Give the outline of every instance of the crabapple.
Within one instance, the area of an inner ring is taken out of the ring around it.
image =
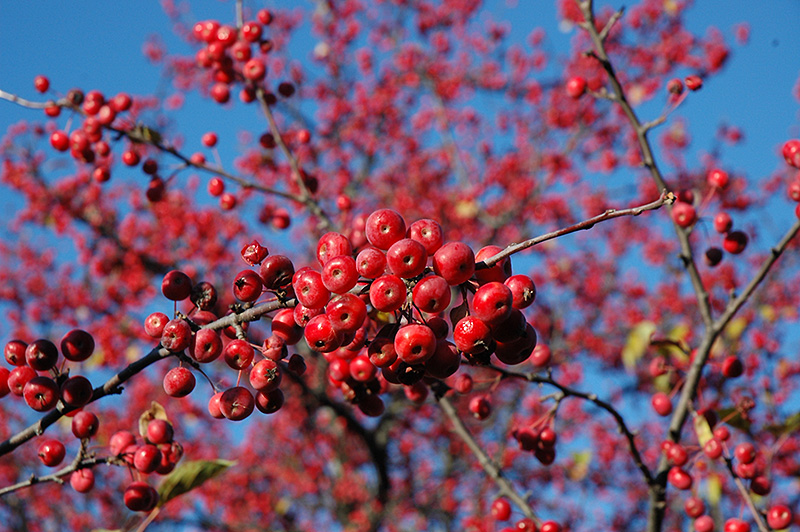
[[[210,399],[208,405],[208,409],[209,413],[213,418],[218,419],[224,419],[225,416],[222,413],[220,409],[220,400],[222,396],[223,392],[216,392]]]
[[[435,275],[430,275],[420,280],[414,287],[412,291],[412,300],[419,309],[425,312],[434,314],[445,310],[450,304],[452,295],[450,285],[441,276]]]
[[[340,233],[336,232],[328,232],[319,238],[316,250],[316,256],[321,266],[325,266],[328,261],[334,258],[342,255],[351,256],[353,253],[352,245],[347,237]]]
[[[255,353],[254,348],[246,340],[238,339],[234,339],[225,346],[223,350],[223,356],[227,365],[233,369],[237,370],[241,370],[249,366],[253,360]]]
[[[723,527],[724,532],[750,532],[751,528],[749,523],[737,518],[731,518],[725,521],[724,528]]]
[[[715,526],[713,518],[708,515],[701,515],[694,520],[693,525],[696,532],[712,532]]]
[[[587,85],[586,81],[583,77],[579,76],[575,76],[567,80],[566,86],[566,92],[568,96],[574,99],[578,99],[585,93]]]
[[[41,412],[50,410],[55,407],[59,399],[59,390],[58,386],[54,380],[48,377],[40,376],[36,376],[31,379],[24,385],[23,396],[26,404],[35,410]]]
[[[672,466],[668,473],[668,482],[680,490],[687,490],[691,488],[693,481],[692,477],[684,470],[678,466]]]
[[[11,340],[4,346],[4,355],[7,362],[13,366],[25,366],[27,363],[25,353],[28,344],[20,340]]]
[[[731,254],[739,254],[744,250],[748,242],[748,238],[745,232],[739,231],[732,231],[726,235],[723,241],[723,248]]]
[[[65,334],[61,341],[61,351],[63,356],[68,360],[77,362],[86,360],[93,354],[95,346],[94,338],[86,331],[75,329]]]
[[[192,339],[192,333],[190,325],[184,319],[176,318],[169,321],[164,327],[161,338],[161,345],[171,352],[180,352],[186,349],[190,346]]]
[[[270,255],[261,262],[259,272],[265,288],[269,290],[275,290],[283,288],[290,284],[293,276],[295,272],[293,263],[288,257],[281,255]]]
[[[95,414],[87,411],[80,411],[73,416],[71,424],[71,429],[74,436],[79,439],[90,438],[94,436],[97,432],[99,427],[99,420]]]
[[[458,285],[464,283],[473,275],[475,268],[475,258],[472,249],[467,245],[462,242],[447,242],[435,252],[433,260],[434,271],[441,276],[451,285]]]
[[[259,265],[269,254],[268,249],[260,244],[257,240],[254,239],[244,246],[240,252],[243,259],[248,265],[253,266]]]
[[[328,260],[323,267],[321,274],[322,282],[326,289],[335,294],[343,294],[355,287],[358,280],[358,274],[355,261],[350,255],[339,255]]]
[[[730,179],[728,173],[718,168],[713,168],[715,169],[710,170],[707,177],[707,181],[710,186],[720,189],[724,189],[728,186]]]
[[[401,308],[406,301],[407,295],[406,285],[403,280],[396,276],[391,274],[387,274],[380,277],[373,282],[370,288],[369,294],[370,302],[375,309],[382,312],[392,312]]]
[[[127,508],[133,511],[146,512],[153,510],[158,502],[158,494],[154,488],[145,482],[141,481],[134,481],[125,489],[124,496],[124,503]]]
[[[703,81],[701,77],[697,75],[690,75],[684,78],[684,82],[687,88],[692,91],[696,91],[700,89],[703,85]]]
[[[278,388],[282,380],[282,374],[280,368],[275,361],[268,359],[262,359],[251,368],[249,376],[249,381],[252,387],[258,392],[267,393]]]
[[[223,392],[219,400],[220,411],[228,420],[239,421],[244,419],[252,413],[255,406],[255,401],[251,392],[246,387],[236,386]]]
[[[386,255],[380,250],[374,247],[366,247],[359,252],[356,258],[356,267],[359,274],[364,277],[370,279],[374,279],[379,277],[384,274],[387,266],[387,262]]]
[[[685,228],[694,224],[697,220],[697,214],[693,206],[687,203],[680,202],[676,202],[672,208],[671,214],[673,219],[678,226]]]
[[[532,280],[529,276],[522,274],[517,274],[507,278],[504,283],[511,291],[512,295],[512,306],[517,309],[523,309],[528,307],[534,302],[536,295],[536,288]]]
[[[511,290],[505,285],[500,282],[492,281],[481,286],[474,295],[472,303],[473,312],[474,316],[483,321],[490,327],[496,326],[501,323],[511,315],[513,297]]]
[[[672,411],[672,405],[671,401],[669,397],[666,393],[662,392],[656,392],[651,399],[651,404],[656,413],[662,417],[670,415]]]
[[[168,316],[166,314],[159,312],[153,312],[145,320],[144,325],[145,333],[152,338],[161,338],[164,328],[169,320]]]
[[[386,253],[387,264],[391,272],[399,277],[409,279],[420,275],[425,269],[428,254],[423,244],[415,240],[408,238],[403,238],[391,245]]]
[[[181,271],[176,270],[172,270],[164,276],[161,287],[163,295],[168,299],[175,301],[180,301],[189,297],[191,293],[192,282],[188,275]]]
[[[530,324],[526,324],[524,333],[518,338],[509,342],[496,342],[495,354],[498,359],[505,364],[510,365],[514,365],[519,364],[530,358],[535,348],[537,340],[537,335],[534,328]]]
[[[366,382],[372,380],[377,374],[377,367],[372,363],[367,355],[359,355],[349,362],[349,368],[351,376],[357,381],[362,382]]]
[[[161,419],[153,419],[148,423],[146,432],[147,434],[147,439],[154,444],[171,443],[174,436],[174,430],[172,424],[165,420]]]
[[[409,364],[418,364],[423,362],[432,356],[436,349],[436,338],[433,332],[427,325],[413,323],[404,326],[399,329],[395,337],[394,346],[398,358]]]
[[[266,393],[258,392],[255,395],[255,407],[261,412],[265,414],[271,414],[276,412],[284,405],[284,395],[281,389],[278,388]]]
[[[491,413],[492,408],[489,399],[483,395],[478,395],[471,399],[468,406],[470,412],[478,419],[483,420],[487,418]]]
[[[490,267],[475,270],[475,277],[479,284],[484,284],[493,281],[503,283],[512,275],[511,262],[509,257],[505,257]],[[475,262],[480,263],[503,251],[499,246],[490,245],[482,248],[475,254]]]
[[[219,332],[206,328],[202,328],[196,333],[190,346],[189,353],[197,362],[204,363],[210,362],[217,359],[222,352],[223,347]]]
[[[90,469],[85,468],[83,469],[79,469],[73,472],[70,477],[70,486],[76,491],[80,493],[87,493],[94,487],[95,481],[94,472]]]
[[[476,317],[472,316],[466,316],[457,322],[454,328],[453,337],[455,345],[463,352],[467,354],[476,354],[487,350],[492,341],[490,328],[483,321]]]
[[[420,219],[410,225],[407,232],[407,237],[413,240],[420,242],[425,248],[428,255],[435,253],[443,243],[443,231],[441,226],[437,221],[430,219]]]
[[[366,221],[365,228],[365,234],[368,241],[377,248],[383,250],[388,250],[392,244],[405,237],[406,231],[406,227],[405,222],[400,214],[390,209],[379,209],[370,214]]]
[[[721,212],[714,216],[713,223],[714,229],[719,233],[724,234],[728,232],[732,227],[732,219],[730,215],[726,212]]]
[[[47,371],[55,367],[58,360],[58,351],[55,344],[45,339],[40,339],[33,342],[26,347],[25,354],[25,359],[28,366],[37,371]]]
[[[787,506],[780,504],[770,507],[767,513],[767,523],[772,529],[777,530],[788,528],[792,522],[792,518],[793,518],[791,510]]]
[[[307,343],[314,350],[325,353],[333,351],[341,346],[343,338],[342,333],[335,328],[329,316],[325,314],[319,314],[311,319],[305,327],[303,333]]]
[[[361,327],[365,322],[367,318],[367,307],[363,300],[352,294],[346,293],[334,297],[328,303],[325,308],[325,314],[328,316],[333,327],[345,334],[349,333],[353,333]]]
[[[64,445],[60,441],[53,439],[45,439],[40,445],[38,449],[38,456],[44,465],[50,467],[56,467],[62,462],[65,456],[66,452]]]
[[[444,339],[437,339],[436,348],[432,356],[425,361],[425,369],[427,374],[433,377],[443,379],[448,377],[458,371],[461,361],[461,356],[454,344]]]
[[[690,496],[684,503],[684,509],[687,515],[692,518],[697,518],[701,516],[705,511],[705,504],[701,498],[694,496]]]
[[[24,389],[28,382],[37,376],[37,371],[26,365],[24,366],[18,366],[11,371],[7,379],[7,384],[11,392],[12,393],[17,396],[23,397]]]
[[[279,310],[273,317],[271,324],[271,333],[283,338],[287,345],[295,345],[303,336],[303,329],[296,322],[294,316],[294,310],[289,308]]]
[[[196,384],[196,380],[192,372],[183,366],[179,366],[168,371],[164,378],[163,383],[164,390],[170,397],[180,398],[189,395],[193,390]]]
[[[734,450],[734,454],[736,458],[740,463],[745,464],[749,464],[753,463],[756,457],[756,450],[753,444],[748,442],[744,442],[737,445]]]
[[[252,270],[242,270],[237,274],[233,284],[233,295],[239,300],[245,302],[252,302],[257,300],[261,295],[263,287],[263,283],[258,273]]]
[[[293,282],[293,287],[297,300],[305,306],[312,309],[323,308],[329,300],[331,295],[329,290],[325,286],[320,273],[310,269],[305,271],[296,273]]]
[[[727,378],[736,378],[742,375],[744,370],[743,364],[739,358],[733,355],[732,355],[725,358],[722,365],[722,374]]]
[[[133,456],[133,466],[139,471],[143,473],[150,473],[155,471],[161,463],[161,453],[158,447],[151,443],[149,444],[143,444],[137,448]]]
[[[506,521],[510,519],[511,513],[511,506],[507,499],[501,497],[495,500],[492,504],[491,509],[491,513],[493,518],[498,521]]]
[[[77,375],[67,379],[61,386],[61,397],[64,403],[72,407],[80,407],[85,405],[91,400],[93,393],[93,389],[90,381],[84,376]]]

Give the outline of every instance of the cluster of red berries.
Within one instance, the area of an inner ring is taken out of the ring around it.
[[[328,380],[367,415],[380,415],[385,405],[379,396],[390,384],[403,384],[410,399],[423,400],[427,392],[422,378],[445,379],[457,372],[464,358],[471,364],[489,364],[492,355],[504,364],[519,364],[532,356],[538,336],[521,311],[534,301],[536,291],[532,280],[527,275],[512,275],[508,257],[489,267],[475,267],[503,250],[492,245],[475,253],[464,242],[445,242],[441,226],[435,220],[421,219],[407,227],[401,215],[386,208],[371,213],[364,226],[368,244],[356,253],[348,237],[331,231],[320,238],[317,247],[318,268],[304,267],[296,271],[289,257],[269,254],[267,249],[254,240],[241,251],[245,262],[260,269],[244,269],[233,279],[233,293],[243,306],[252,305],[267,291],[288,304],[296,297],[295,307],[279,310],[272,318],[272,335],[257,347],[246,341],[246,329],[227,328],[224,334],[201,326],[217,319],[210,310],[217,300],[215,288],[206,282],[194,285],[186,274],[175,270],[166,274],[161,287],[166,298],[177,301],[190,298],[196,306],[188,317],[168,318],[164,313],[152,313],[145,321],[145,331],[169,350],[178,353],[186,350],[194,361],[206,364],[222,356],[227,365],[247,376],[255,395],[244,385],[214,394],[208,407],[213,416],[237,420],[249,416],[255,408],[269,414],[282,406],[281,377],[283,370],[302,375],[306,362],[296,353],[287,362],[288,347],[304,338],[310,349],[323,354],[328,363]],[[163,387],[170,396],[181,397],[191,392],[196,382],[190,369],[182,365],[167,372]],[[538,349],[537,365],[542,366],[551,359],[544,345]],[[475,417],[485,418],[491,409],[476,406]],[[450,323],[442,316],[450,308]],[[462,300],[454,306],[453,296]],[[452,342],[447,339],[452,326]]]
[[[214,82],[210,89],[210,96],[219,103],[225,103],[230,100],[231,86],[238,81],[246,83],[239,94],[241,101],[248,103],[256,99],[254,84],[263,81],[268,71],[263,56],[273,49],[272,41],[263,37],[263,27],[271,23],[272,15],[269,10],[263,9],[257,13],[258,21],[246,21],[239,29],[211,20],[198,22],[194,25],[192,34],[196,41],[203,44],[195,56],[197,64],[211,72]],[[287,97],[294,93],[294,87],[289,83],[279,85],[278,90],[281,95]],[[256,46],[261,56],[253,56],[253,46]]]
[[[766,460],[751,442],[742,442],[735,446],[732,454],[735,459],[734,472],[739,478],[750,481],[750,491],[759,496],[766,496],[771,492],[772,484],[765,472]],[[683,445],[670,441],[663,441],[662,450],[671,464],[667,479],[670,484],[680,490],[690,490],[693,485],[693,476],[684,468],[692,459],[689,452]],[[702,447],[703,455],[712,460],[717,460],[728,451],[728,441],[731,436],[729,430],[723,425],[718,425]],[[705,515],[706,508],[703,500],[695,496],[691,496],[684,502],[684,509],[687,515],[694,520],[695,530],[709,532],[714,530],[714,522],[710,515]],[[766,515],[768,525],[775,530],[785,529],[791,524],[793,517],[789,507],[776,503],[767,510]],[[724,527],[725,532],[746,532],[750,530],[750,524],[736,517],[726,520]]]
[[[556,521],[546,521],[541,524],[540,528],[537,528],[536,524],[531,518],[522,518],[516,522],[514,526],[502,528],[499,532],[561,532],[562,528]],[[498,521],[508,521],[511,516],[511,506],[509,501],[503,497],[499,497],[492,502],[491,509],[491,514],[494,519]]]
[[[59,360],[59,351],[54,343],[46,339],[38,339],[29,344],[19,339],[9,341],[4,347],[5,361],[14,368],[10,371],[4,367],[0,367],[0,397],[10,394],[23,398],[29,407],[39,412],[51,410],[61,401],[65,407],[71,410],[80,408],[89,402],[93,395],[93,387],[86,377],[79,375],[70,376],[69,371],[57,367]],[[94,339],[89,333],[77,329],[67,333],[61,340],[61,353],[66,360],[76,362],[83,361],[90,357],[94,350]]]
[[[549,465],[554,462],[556,455],[555,446],[557,439],[557,434],[552,427],[548,426],[541,427],[534,425],[516,428],[512,431],[512,435],[517,441],[521,450],[532,452],[537,459],[544,465]]]

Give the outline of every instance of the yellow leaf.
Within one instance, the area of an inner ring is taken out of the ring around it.
[[[628,336],[626,344],[622,351],[622,360],[625,367],[629,372],[633,371],[637,363],[645,353],[650,344],[652,334],[656,331],[655,323],[648,321],[643,321],[634,326]]]
[[[748,320],[742,317],[738,317],[731,320],[729,324],[725,330],[725,336],[730,340],[738,340],[741,336],[746,328],[748,324]]]
[[[139,430],[140,434],[143,438],[147,438],[147,428],[151,420],[160,419],[170,423],[164,407],[156,401],[152,401],[150,408],[141,414],[139,420]]]
[[[704,415],[694,414],[693,417],[694,429],[701,447],[705,445],[709,440],[713,438],[713,434],[707,421]]]
[[[776,319],[778,314],[773,306],[769,305],[762,305],[759,309],[760,314],[762,318],[766,321],[770,322],[774,322]]]
[[[583,451],[581,452],[572,453],[571,459],[572,457],[571,463],[568,467],[567,474],[570,480],[575,481],[580,481],[587,475],[592,456],[591,451]]]
[[[707,481],[708,500],[711,507],[716,507],[721,499],[721,494],[722,490],[720,481],[718,475],[710,475]]]

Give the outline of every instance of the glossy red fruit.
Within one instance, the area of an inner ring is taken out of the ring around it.
[[[693,481],[691,475],[681,468],[677,466],[674,466],[669,470],[667,478],[670,484],[680,490],[687,490],[691,488]]]
[[[671,215],[677,225],[685,228],[693,225],[697,220],[697,215],[693,206],[687,203],[677,202],[672,207]]]
[[[126,489],[123,495],[125,506],[132,511],[145,512],[152,511],[158,501],[158,494],[155,489],[148,484],[142,481],[133,481]]]
[[[161,338],[164,328],[169,321],[168,315],[160,312],[154,312],[145,319],[144,325],[145,333],[152,338]]]
[[[343,255],[347,256],[351,256],[353,252],[352,245],[347,237],[337,232],[328,232],[318,239],[316,254],[319,263],[323,267],[329,260]]]
[[[399,277],[409,279],[419,275],[425,270],[428,255],[424,245],[418,241],[408,238],[404,238],[399,240],[390,246],[386,254],[386,260],[390,271]]]
[[[257,391],[266,394],[276,389],[280,386],[282,379],[282,374],[280,368],[275,361],[268,359],[262,359],[251,368],[249,376],[249,381],[252,387]]]
[[[355,287],[359,277],[356,267],[355,259],[348,255],[340,255],[328,260],[322,270],[321,275],[322,282],[326,289],[335,294],[343,294],[351,290]]]
[[[261,413],[270,414],[277,412],[284,405],[284,395],[281,389],[276,389],[266,393],[257,392],[255,396],[255,406]]]
[[[356,267],[359,274],[368,279],[375,279],[386,273],[386,269],[387,265],[386,256],[381,250],[373,247],[367,247],[360,251],[356,258]]]
[[[565,89],[568,96],[574,99],[580,98],[585,92],[587,87],[587,81],[582,77],[578,76],[574,76],[567,81]]]
[[[37,376],[37,372],[28,366],[18,366],[10,372],[7,380],[7,384],[12,394],[22,397],[24,392],[25,387],[30,380]]]
[[[70,477],[70,486],[76,491],[80,493],[87,493],[94,487],[95,481],[94,474],[91,469],[80,469],[73,472]]]
[[[712,532],[715,526],[713,518],[707,515],[702,515],[695,519],[693,523],[694,528],[696,532]]]
[[[25,354],[28,344],[21,340],[12,340],[7,342],[4,348],[4,355],[7,362],[13,366],[25,366],[27,363]]]
[[[723,452],[723,447],[719,439],[715,437],[710,439],[704,444],[703,449],[704,452],[710,459],[715,460],[721,456]]]
[[[793,139],[785,142],[782,148],[782,154],[787,164],[800,169],[800,139]]]
[[[40,339],[33,342],[26,347],[25,354],[25,359],[28,366],[37,371],[47,371],[55,367],[58,360],[58,351],[55,344],[45,339]]]
[[[540,528],[540,532],[562,532],[562,527],[557,523],[553,521],[546,521],[542,523]]]
[[[233,282],[233,295],[239,300],[245,302],[252,302],[257,300],[260,296],[263,289],[263,283],[259,275],[255,270],[241,270],[236,276]]]
[[[221,338],[218,331],[206,328],[197,331],[189,347],[189,353],[192,358],[201,363],[207,363],[217,359],[221,355],[223,347]]]
[[[50,83],[49,79],[42,75],[37,75],[34,79],[34,86],[37,91],[41,93],[45,93],[49,89]]]
[[[294,292],[296,297],[300,303],[309,308],[314,309],[322,308],[327,304],[330,299],[331,293],[324,285],[320,272],[310,269],[305,271],[296,273],[293,283]]]
[[[161,345],[172,352],[180,352],[186,349],[190,346],[192,339],[192,333],[190,325],[184,319],[176,318],[169,321],[164,327],[161,338]]]
[[[85,331],[76,329],[67,333],[61,340],[61,351],[63,355],[67,360],[79,362],[87,359],[94,353],[95,344],[93,336]]]
[[[469,403],[468,408],[474,417],[481,420],[488,418],[492,410],[491,403],[487,397],[483,395],[479,395],[472,398]]]
[[[472,249],[467,245],[462,242],[447,242],[434,254],[433,263],[434,271],[443,278],[451,285],[458,285],[465,282],[472,277],[475,267],[475,258]]]
[[[435,275],[429,275],[418,282],[414,287],[412,294],[412,301],[418,308],[424,312],[436,314],[443,311],[450,305],[452,295],[450,285],[441,276]]]
[[[50,467],[56,467],[62,462],[65,456],[66,452],[64,445],[60,441],[53,439],[45,439],[40,445],[38,449],[38,456],[44,465]]]
[[[519,364],[529,359],[535,351],[537,340],[537,335],[534,328],[529,324],[526,323],[524,333],[517,339],[507,342],[496,342],[495,350],[495,354],[498,360],[507,365],[514,365]]]
[[[732,227],[732,219],[730,215],[726,212],[720,212],[714,217],[713,224],[715,230],[719,233],[724,234],[728,232]]]
[[[684,80],[685,84],[688,89],[692,91],[696,91],[700,89],[703,84],[703,79],[696,75],[688,75]]]
[[[748,237],[743,231],[732,231],[726,235],[723,241],[723,248],[728,252],[732,254],[738,254],[744,251],[748,242]]]
[[[377,336],[370,344],[368,350],[368,354],[371,362],[377,367],[382,368],[386,368],[394,364],[397,359],[397,355],[394,346],[393,339],[386,337]]]
[[[220,409],[220,400],[222,396],[223,392],[216,392],[210,399],[208,405],[208,411],[212,418],[219,419],[224,419],[225,416],[222,413]]]
[[[391,245],[405,237],[406,229],[405,222],[400,214],[390,209],[379,209],[370,214],[365,223],[365,234],[368,241],[377,248],[383,250],[388,250]]]
[[[511,506],[507,499],[501,497],[493,501],[491,508],[491,513],[493,518],[498,521],[506,521],[510,519],[511,513]]]
[[[723,527],[724,532],[750,532],[751,528],[749,523],[740,519],[736,518],[731,518],[725,521],[724,528]]]
[[[453,332],[453,337],[455,345],[463,352],[467,354],[475,354],[483,352],[491,345],[492,341],[490,328],[483,321],[476,317],[472,316],[467,316],[458,321]]]
[[[510,258],[506,257],[488,268],[476,269],[474,275],[479,284],[484,284],[493,281],[503,283],[512,275],[512,270]],[[484,261],[503,251],[499,246],[491,245],[481,248],[475,255],[475,260],[476,264]]]
[[[742,375],[744,371],[744,367],[741,361],[738,357],[732,355],[725,358],[722,365],[722,374],[727,378],[736,378]]]
[[[792,512],[789,507],[781,504],[771,506],[767,513],[767,524],[774,530],[788,529],[792,522],[793,517]]]
[[[183,366],[170,369],[165,376],[163,382],[164,392],[171,397],[180,398],[187,396],[192,392],[196,384],[196,380],[192,372]]]
[[[672,405],[671,400],[667,394],[663,392],[656,392],[651,399],[651,405],[658,415],[663,416],[669,416],[672,412]]]
[[[684,503],[684,509],[687,515],[692,518],[697,518],[701,516],[705,511],[705,505],[702,499],[695,496],[691,496],[686,499]]]
[[[472,303],[473,315],[486,323],[490,328],[498,325],[507,319],[511,315],[513,298],[511,290],[505,285],[500,282],[493,281],[485,284],[478,289],[474,295]]]
[[[59,389],[54,380],[48,377],[40,376],[36,376],[31,379],[24,385],[23,392],[24,399],[27,405],[38,412],[42,412],[50,410],[54,408],[58,402],[59,398]]]
[[[748,464],[753,463],[756,457],[756,451],[755,447],[752,443],[744,442],[739,444],[735,447],[734,454],[736,458],[740,463],[744,464]]]
[[[534,348],[530,358],[531,363],[536,367],[545,367],[550,363],[552,358],[552,354],[550,348],[545,344],[539,344]]]
[[[243,247],[240,253],[243,259],[248,265],[253,266],[260,265],[263,260],[267,257],[269,253],[268,249],[260,244],[257,240],[253,239]]]
[[[334,327],[329,317],[325,314],[319,314],[311,319],[306,326],[304,330],[304,334],[306,341],[310,348],[323,353],[332,352],[341,346],[343,338],[342,333]]]
[[[190,296],[192,287],[192,282],[188,275],[181,271],[176,270],[172,270],[164,276],[161,287],[163,295],[168,299],[175,301],[180,301],[186,299]]]
[[[294,310],[289,308],[279,310],[272,319],[271,328],[272,334],[279,336],[286,342],[286,345],[295,345],[303,336],[303,328],[299,327],[296,322],[294,316]]]
[[[534,302],[536,295],[536,288],[533,281],[529,276],[522,274],[517,274],[509,277],[504,283],[511,291],[512,295],[512,306],[517,309],[523,309],[528,307]]]
[[[10,388],[8,383],[8,379],[11,373],[8,369],[4,367],[0,367],[0,398],[4,397],[10,393]]]
[[[253,411],[255,407],[255,400],[251,392],[246,388],[239,386],[228,389],[224,392],[220,398],[219,403],[221,413],[229,420],[237,421],[242,420],[249,416]]]
[[[287,257],[283,255],[270,255],[261,262],[259,271],[265,288],[269,290],[277,290],[285,287],[291,283],[294,272],[294,266],[291,260]]]
[[[407,232],[407,237],[420,242],[425,248],[428,255],[432,255],[440,248],[444,241],[443,236],[443,231],[441,226],[437,221],[430,219],[419,219],[410,225]]]
[[[158,447],[153,444],[145,444],[138,447],[134,453],[133,458],[133,466],[139,471],[143,473],[150,473],[155,471],[161,463],[161,453]]]
[[[71,429],[74,436],[79,439],[90,438],[96,435],[99,427],[99,418],[93,413],[85,411],[80,411],[73,416],[71,424]]]
[[[61,386],[61,398],[66,405],[77,408],[86,405],[91,400],[93,393],[93,389],[90,381],[85,376],[77,375],[66,379]]]
[[[403,280],[394,275],[388,274],[380,277],[373,282],[370,288],[369,294],[370,302],[375,309],[382,312],[392,312],[401,308],[406,301],[407,295],[406,285]]]
[[[344,334],[355,333],[365,322],[367,318],[367,307],[363,300],[353,294],[347,294],[337,295],[325,306],[325,314],[328,316],[333,327]]]
[[[452,375],[458,371],[461,361],[461,355],[454,344],[442,338],[437,338],[436,349],[431,357],[425,361],[425,369],[427,374],[435,378],[444,379]]]
[[[58,130],[51,133],[50,138],[50,143],[52,147],[58,151],[63,152],[68,150],[70,146],[70,142],[68,136],[64,131]]]
[[[409,364],[419,364],[424,362],[434,354],[437,345],[437,341],[433,331],[426,325],[413,323],[404,326],[399,329],[395,337],[394,346],[398,358]]]
[[[710,186],[720,189],[724,189],[729,185],[730,179],[728,173],[718,168],[715,168],[710,170],[707,177],[707,181]]]
[[[234,339],[225,346],[223,350],[223,356],[227,365],[233,369],[237,370],[241,370],[249,367],[253,360],[255,354],[255,350],[247,341],[240,339]]]

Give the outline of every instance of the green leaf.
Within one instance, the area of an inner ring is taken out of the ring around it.
[[[749,434],[750,432],[751,425],[750,421],[743,418],[736,408],[722,408],[718,410],[718,418],[731,426],[746,432]]]
[[[697,438],[701,448],[710,440],[714,437],[706,417],[702,415],[694,414],[693,419],[694,427]]]
[[[188,492],[222,473],[228,468],[234,465],[237,462],[221,459],[203,460],[191,461],[180,464],[161,484],[158,489],[159,497],[159,501],[158,506],[162,506],[170,500]]]
[[[642,321],[633,327],[628,336],[626,344],[621,353],[623,363],[627,371],[632,372],[639,360],[643,356],[650,345],[652,335],[656,330],[656,326],[653,322],[647,321]]]
[[[767,431],[777,436],[794,432],[800,429],[800,411],[788,417],[782,424],[776,425],[769,425],[765,427]]]
[[[154,419],[161,419],[170,423],[164,407],[157,402],[152,401],[149,409],[142,413],[139,419],[139,431],[142,438],[147,438],[147,428],[150,421]]]

